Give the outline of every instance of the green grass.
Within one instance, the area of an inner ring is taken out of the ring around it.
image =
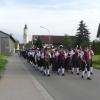
[[[3,58],[5,57],[0,55],[0,79],[1,77],[1,76],[5,68],[5,66],[7,62],[7,60]]]
[[[95,68],[100,69],[100,55],[94,55],[93,58],[93,64]]]

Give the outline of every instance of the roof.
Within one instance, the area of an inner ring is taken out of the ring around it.
[[[50,44],[63,44],[64,40],[64,37],[66,36],[62,36],[50,35]],[[42,42],[45,43],[49,44],[49,35],[33,35],[32,38],[34,40],[38,38],[39,37]],[[70,37],[75,38],[74,36],[70,36]]]
[[[97,33],[97,37],[100,37],[100,23],[98,29]]]
[[[39,37],[43,43],[49,43],[49,36],[50,38],[50,43],[56,43],[54,44],[58,43],[56,44],[61,43],[62,43],[63,39],[64,41],[64,36],[55,36],[49,35],[51,36],[47,35],[33,35],[33,41],[36,37],[36,39]]]
[[[15,43],[16,41],[12,36],[2,31],[0,31],[2,33],[6,35]]]

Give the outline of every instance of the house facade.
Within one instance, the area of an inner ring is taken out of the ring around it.
[[[63,44],[64,38],[64,36],[57,36],[51,35],[53,36],[45,35],[33,35],[32,37],[32,41],[37,40],[38,36],[39,37],[43,44],[49,44],[49,38],[50,40],[50,44],[56,45],[60,44],[58,45]]]
[[[0,31],[0,54],[4,54],[15,53],[15,42],[16,42],[14,38],[10,35],[2,31]]]

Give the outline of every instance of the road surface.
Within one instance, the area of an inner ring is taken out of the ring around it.
[[[21,57],[18,57],[18,55],[13,55],[13,56],[8,58],[9,62],[6,67],[6,72],[5,70],[4,76],[0,82],[0,100],[100,100],[100,71],[98,70],[94,70],[95,74],[96,75],[92,76],[92,80],[81,79],[81,76],[73,75],[69,73],[66,73],[64,77],[58,75],[54,73],[52,73],[50,77],[47,77],[43,75],[39,72],[34,69],[26,60]]]

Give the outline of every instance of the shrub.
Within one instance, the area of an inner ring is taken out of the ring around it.
[[[8,60],[4,59],[4,57],[0,55],[0,77],[1,79],[1,75],[4,69],[5,69],[5,64],[6,66],[7,61]]]

